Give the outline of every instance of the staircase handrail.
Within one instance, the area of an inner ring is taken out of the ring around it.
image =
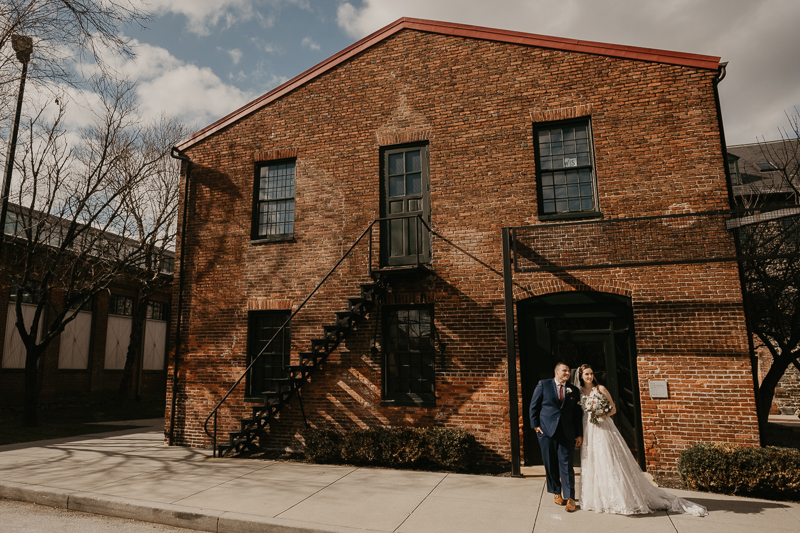
[[[212,438],[213,456],[216,457],[217,451],[217,414],[219,409],[245,377],[271,344],[286,327],[296,315],[321,287],[373,227],[376,223],[391,220],[418,218],[432,233],[431,227],[424,220],[422,214],[404,216],[376,218],[367,226],[357,239],[297,308],[276,331],[272,337],[250,363],[241,375],[225,394],[204,421],[203,427],[205,434]],[[214,420],[214,429],[213,434],[209,432],[208,423],[212,416]],[[371,255],[371,239],[370,241],[370,258],[369,271],[372,272]],[[417,261],[419,264],[419,246],[417,246]]]

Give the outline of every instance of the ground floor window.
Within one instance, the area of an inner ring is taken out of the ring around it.
[[[281,330],[282,326],[290,316],[290,310],[269,310],[267,311],[250,311],[248,318],[248,366],[260,353],[260,356],[248,375],[247,384],[248,397],[255,398],[262,396],[264,392],[276,390],[281,382],[275,381],[286,377],[290,360],[291,340],[290,324]]]
[[[384,400],[399,403],[435,403],[435,363],[433,312],[432,306],[403,306],[385,308],[384,315],[385,360],[384,365]]]

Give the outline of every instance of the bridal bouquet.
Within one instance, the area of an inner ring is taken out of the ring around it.
[[[583,410],[589,414],[589,421],[593,424],[598,425],[598,418],[611,412],[612,408],[610,402],[603,395],[595,394],[591,394],[588,396],[583,396],[581,399],[580,404]]]

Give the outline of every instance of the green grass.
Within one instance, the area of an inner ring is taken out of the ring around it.
[[[23,427],[21,412],[0,412],[0,445],[12,444],[77,436],[95,433],[117,431],[139,427],[135,425],[121,425],[101,424],[106,422],[158,418],[164,417],[164,402],[126,402],[111,401],[100,404],[90,405],[78,405],[39,409],[37,427]]]

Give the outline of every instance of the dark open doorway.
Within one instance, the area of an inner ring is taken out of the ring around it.
[[[537,440],[531,432],[527,409],[535,387],[541,379],[553,379],[555,366],[559,361],[568,364],[573,372],[583,363],[592,365],[599,382],[607,387],[618,407],[614,421],[641,467],[645,469],[642,436],[637,371],[631,302],[629,298],[611,294],[592,292],[568,292],[535,297],[518,302],[518,325],[523,402],[525,410],[523,430],[525,465],[541,464],[541,454]]]

